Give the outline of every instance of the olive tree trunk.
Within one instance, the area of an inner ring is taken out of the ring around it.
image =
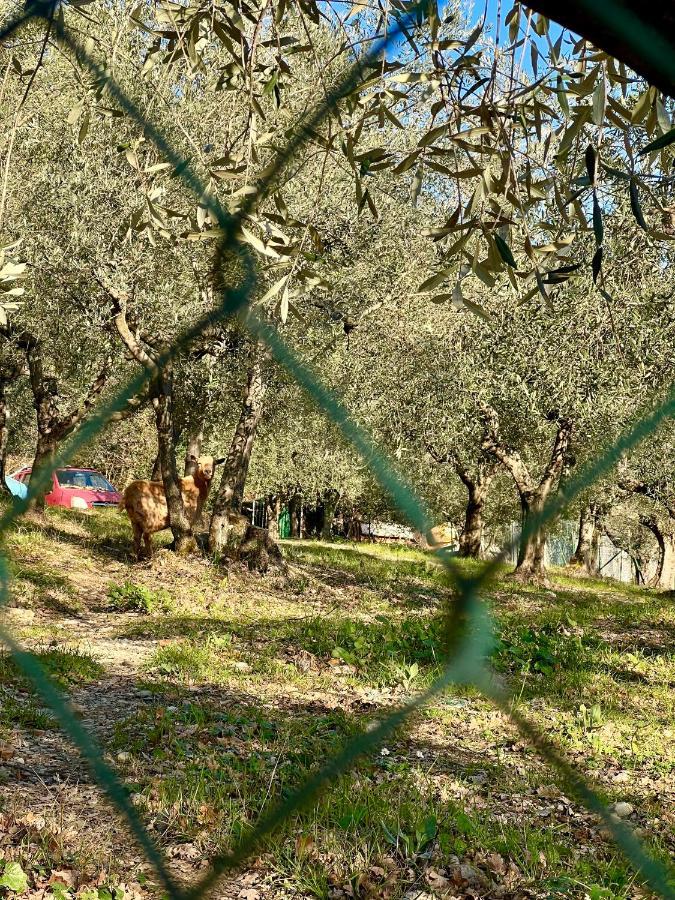
[[[574,553],[570,560],[569,565],[578,569],[584,574],[590,577],[595,577],[599,574],[598,561],[598,551],[600,532],[598,525],[599,510],[597,504],[591,503],[583,506],[580,513],[578,542]]]
[[[168,511],[169,524],[173,535],[175,552],[182,554],[191,551],[195,546],[191,523],[185,511],[176,461],[176,434],[174,412],[173,365],[169,360],[160,367],[158,360],[162,358],[164,348],[149,335],[143,334],[136,325],[131,329],[127,315],[127,293],[112,287],[104,276],[95,272],[95,276],[110,298],[113,314],[113,323],[122,342],[136,362],[150,374],[148,393],[154,412],[158,443],[158,452],[156,461],[164,487]]]
[[[161,460],[160,455],[158,451],[155,457],[151,474],[150,480],[155,481],[162,481],[162,473]]]
[[[454,448],[441,455],[428,442],[425,449],[438,464],[451,463],[467,491],[468,495],[464,518],[464,526],[459,537],[459,556],[467,558],[479,558],[482,552],[484,531],[484,513],[490,486],[496,474],[499,464],[483,455],[471,469]]]
[[[545,583],[547,578],[545,554],[546,534],[542,528],[530,530],[532,521],[541,513],[546,497],[537,497],[525,498],[521,497],[521,523],[523,536],[519,545],[516,568],[513,574],[517,578],[528,583]]]
[[[209,534],[209,548],[211,552],[222,552],[228,544],[229,514],[240,512],[256,433],[263,412],[266,387],[263,370],[264,352],[260,344],[256,349],[253,363],[249,370],[242,408],[240,415],[223,469],[220,485],[215,499]]]
[[[487,498],[487,485],[482,485],[473,484],[467,487],[468,491],[468,499],[465,511],[464,526],[459,539],[459,556],[467,558],[479,558],[482,551],[484,528],[484,509]]]
[[[322,516],[320,534],[321,539],[327,541],[331,539],[332,535],[332,526],[335,515],[340,499],[340,493],[335,489],[329,489],[323,493],[322,502]]]
[[[6,484],[6,459],[9,434],[9,405],[7,397],[7,382],[5,378],[0,375],[0,493],[10,494],[9,489]]]
[[[266,508],[267,528],[270,538],[276,542],[279,538],[279,521],[281,514],[281,494],[267,496],[265,500]]]
[[[193,476],[197,468],[196,460],[200,458],[203,440],[203,422],[199,421],[189,432],[185,455],[184,470],[184,476]]]
[[[302,537],[302,512],[303,496],[299,491],[289,497],[288,506],[290,529],[290,536],[296,538]]]
[[[93,406],[106,385],[110,369],[110,359],[106,358],[99,374],[87,390],[82,401],[68,413],[62,414],[59,409],[59,387],[57,377],[47,370],[42,341],[31,332],[23,331],[15,336],[16,344],[25,354],[34,407],[36,412],[36,422],[38,435],[33,464],[33,475],[43,469],[51,468],[59,445],[79,427],[82,421]],[[39,509],[45,509],[45,495],[52,487],[46,479],[43,488],[35,497],[35,506]]]
[[[176,434],[173,415],[173,374],[171,365],[167,364],[152,380],[150,387],[150,396],[155,415],[158,440],[158,456],[166,499],[170,526],[174,541],[173,548],[179,555],[185,555],[194,550],[196,545],[193,533],[193,525],[185,511],[181,490],[181,484],[176,461]]]
[[[640,520],[641,524],[650,530],[656,539],[658,547],[658,555],[656,572],[650,580],[650,586],[661,588],[667,590],[675,590],[675,520],[669,518],[666,522],[654,516],[647,517],[643,516]]]
[[[522,534],[514,577],[523,582],[542,584],[547,582],[545,555],[546,534],[544,529],[536,523],[550,497],[554,496],[565,463],[573,428],[572,423],[564,418],[559,420],[549,461],[539,480],[532,474],[519,453],[508,446],[500,435],[497,413],[487,406],[483,410],[486,426],[483,449],[492,454],[506,469],[513,479],[520,498],[522,514]]]

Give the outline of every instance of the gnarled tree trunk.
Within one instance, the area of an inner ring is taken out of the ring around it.
[[[523,582],[542,584],[547,583],[545,559],[546,535],[544,529],[536,524],[563,471],[573,428],[572,423],[565,419],[558,420],[556,434],[550,458],[541,478],[537,480],[531,473],[518,452],[510,448],[500,437],[498,414],[491,408],[483,407],[486,429],[482,448],[493,454],[512,476],[520,498],[522,513],[522,534],[514,577]]]
[[[519,546],[516,568],[513,574],[517,578],[527,583],[546,583],[547,579],[545,554],[546,540],[545,532],[540,528],[530,531],[532,522],[541,512],[546,498],[527,493],[521,497],[521,510],[522,514],[521,523],[523,536]]]
[[[148,393],[155,415],[158,443],[157,461],[165,491],[170,526],[174,540],[174,549],[179,553],[188,553],[195,545],[191,523],[185,511],[181,491],[181,486],[176,463],[176,436],[174,416],[173,365],[168,359],[161,368],[158,361],[162,356],[162,347],[149,335],[143,335],[138,327],[131,328],[127,316],[127,294],[110,286],[105,278],[95,272],[97,279],[111,299],[114,325],[120,338],[135,361],[150,374]]]
[[[490,487],[498,467],[498,463],[488,460],[483,456],[473,468],[469,468],[457,452],[453,449],[442,455],[437,452],[431,444],[427,444],[427,451],[437,463],[452,463],[457,474],[467,490],[468,496],[464,519],[464,527],[459,538],[459,556],[467,558],[480,558],[484,532],[484,512]]]
[[[179,554],[184,555],[194,550],[196,546],[191,523],[185,511],[176,461],[176,449],[173,413],[173,374],[171,365],[167,363],[163,369],[152,380],[150,386],[150,396],[155,415],[158,440],[158,455],[168,511],[170,526],[174,540],[173,549]]]
[[[0,493],[10,494],[5,480],[6,474],[6,459],[9,434],[9,406],[7,395],[8,378],[4,373],[0,373]]]
[[[279,538],[279,521],[281,514],[281,494],[267,496],[265,501],[266,505],[267,528],[270,538],[276,542]]]
[[[650,586],[661,588],[667,590],[675,590],[675,519],[662,520],[655,517],[642,516],[640,520],[641,524],[650,530],[656,539],[658,545],[659,553],[656,572],[650,580]]]
[[[479,468],[478,475],[473,479],[469,476],[462,478],[468,492],[468,499],[465,511],[464,527],[459,539],[459,556],[467,558],[479,558],[482,551],[484,528],[484,510],[487,500],[489,488],[494,476],[494,471],[483,471]]]
[[[46,371],[42,341],[32,333],[25,331],[16,335],[16,344],[25,354],[36,416],[38,436],[33,464],[33,474],[44,468],[49,469],[52,465],[58,446],[77,429],[105,387],[110,370],[110,360],[106,358],[100,373],[91,385],[80,405],[63,416],[58,409],[59,391],[57,378]],[[43,489],[35,496],[35,506],[39,509],[45,509],[45,494],[49,492],[51,486],[47,482]]]
[[[641,481],[629,478],[622,478],[618,484],[624,491],[644,496],[661,507],[664,511],[663,515],[640,516],[640,523],[652,532],[656,539],[659,549],[656,575],[649,581],[653,585],[669,590],[675,589],[675,503],[668,481],[664,479],[651,482]]]
[[[322,502],[322,517],[320,533],[320,538],[327,541],[331,539],[332,533],[332,526],[336,511],[340,498],[340,493],[335,489],[329,489],[323,493]]]
[[[672,530],[664,534],[664,542],[662,560],[660,570],[660,577],[658,582],[658,586],[666,590],[672,591],[675,590],[675,534]]]
[[[159,452],[157,452],[153,464],[150,480],[155,481],[162,481],[162,475],[161,458]]]
[[[590,503],[582,507],[580,514],[578,540],[576,550],[569,562],[570,566],[580,570],[584,574],[590,577],[595,577],[599,574],[598,563],[598,549],[600,533],[598,526],[599,507],[594,503]]]
[[[196,460],[200,457],[201,453],[203,438],[203,422],[198,422],[189,432],[186,450],[184,466],[184,476],[194,475],[197,468]]]
[[[218,492],[215,499],[209,534],[209,547],[212,552],[221,552],[226,548],[228,541],[228,514],[240,512],[257,428],[263,413],[266,386],[263,369],[265,354],[263,346],[259,344],[255,350],[254,360],[249,370],[242,409],[225,463]]]
[[[290,527],[290,537],[299,538],[302,536],[302,510],[303,496],[299,491],[289,497],[288,503],[288,507]]]
[[[0,368],[0,493],[11,494],[6,484],[6,460],[9,437],[10,406],[7,394],[8,389],[25,370],[21,364],[5,360]]]

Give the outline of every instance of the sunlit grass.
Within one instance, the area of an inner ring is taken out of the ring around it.
[[[167,554],[153,566],[128,565],[128,525],[113,514],[70,518],[68,513],[48,511],[47,522],[7,536],[16,556],[14,584],[36,610],[49,609],[54,629],[61,620],[49,597],[91,603],[70,575],[87,573],[87,584],[100,581],[98,606],[87,606],[89,616],[103,616],[113,627],[111,640],[154,642],[154,647],[134,669],[137,687],[150,697],[145,707],[120,710],[109,746],[134,794],[134,801],[164,842],[190,845],[201,858],[231,846],[357,732],[430,683],[444,665],[444,616],[455,595],[446,574],[431,552],[396,545],[283,542],[292,569],[286,579],[259,579],[198,562],[188,566]],[[593,818],[566,806],[549,773],[506,720],[469,685],[448,689],[382,748],[336,782],[314,806],[292,817],[264,846],[263,853],[278,883],[303,896],[403,896],[424,885],[428,868],[450,873],[460,861],[486,879],[471,889],[490,897],[495,884],[555,896],[631,897],[634,893],[634,872],[599,834]],[[673,601],[655,592],[611,582],[570,578],[566,572],[553,570],[551,589],[525,588],[510,580],[505,566],[483,593],[495,622],[496,644],[491,663],[514,694],[514,703],[585,772],[596,776],[605,799],[629,801],[652,849],[662,857],[672,851],[659,794],[643,785],[671,777],[675,767],[673,697],[675,674]],[[94,656],[59,645],[37,648],[64,688],[70,691],[105,676]],[[0,666],[0,689],[9,692],[8,713],[18,727],[37,730],[54,727],[6,659]],[[38,621],[24,632],[37,645],[45,626]],[[466,574],[478,572],[478,561],[456,561]],[[449,889],[461,897],[469,886],[454,882]],[[114,575],[107,574],[106,560],[114,562]]]

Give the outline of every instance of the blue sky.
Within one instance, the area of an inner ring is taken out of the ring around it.
[[[500,45],[505,46],[509,44],[508,28],[505,24],[505,20],[513,5],[513,0],[501,0],[501,10],[499,0],[487,0],[487,10],[485,4],[485,0],[463,0],[461,7],[462,26],[472,30],[482,19],[486,13],[486,32],[491,38],[495,36],[498,12],[501,12]],[[403,37],[391,42],[387,50],[388,59],[395,59],[400,50],[410,49]],[[531,27],[529,41],[535,41],[544,55],[548,54],[548,38],[538,36]],[[529,46],[523,57],[523,71],[531,77],[533,72],[530,55]],[[551,21],[549,30],[551,41],[555,42],[560,35],[562,29],[555,23]],[[526,10],[521,7],[520,20],[522,30],[526,21]],[[437,0],[441,5],[445,0]]]

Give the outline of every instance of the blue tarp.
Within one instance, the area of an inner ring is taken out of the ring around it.
[[[5,476],[5,482],[11,494],[21,499],[25,499],[28,492],[28,486],[9,476]]]

